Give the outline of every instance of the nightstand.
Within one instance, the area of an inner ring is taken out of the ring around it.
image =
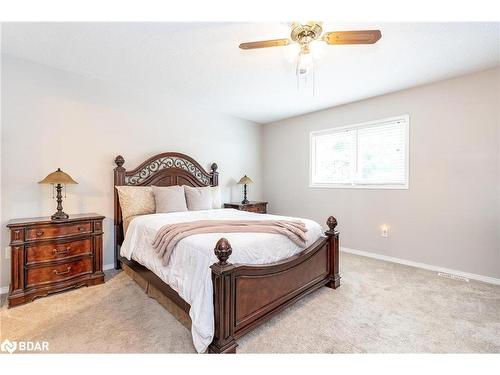
[[[224,208],[233,208],[239,210],[258,213],[263,213],[264,215],[267,211],[267,206],[268,202],[258,201],[248,201],[250,202],[246,204],[242,204],[241,202],[234,202],[226,203],[224,204]]]
[[[74,288],[99,284],[104,282],[102,250],[103,222],[104,216],[96,214],[71,215],[68,219],[54,221],[49,217],[10,220],[7,225],[11,235],[11,281],[7,306],[12,307],[32,301],[36,298]]]

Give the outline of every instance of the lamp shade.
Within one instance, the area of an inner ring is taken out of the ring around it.
[[[44,184],[77,184],[77,182],[70,176],[59,168],[54,172],[53,172],[46,176],[43,180],[39,181],[39,183]]]
[[[251,184],[254,182],[246,175],[240,179],[238,183],[239,184],[244,184],[249,185],[247,184]]]

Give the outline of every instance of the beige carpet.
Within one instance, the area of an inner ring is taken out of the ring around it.
[[[392,353],[421,352],[434,353],[477,352],[500,352],[500,287],[478,282],[467,282],[445,279],[432,272],[405,266],[342,253],[343,286],[336,290],[324,288],[307,297],[239,341],[238,353],[273,353],[277,352],[314,353]],[[190,332],[154,300],[150,298],[124,273],[109,272],[106,284],[89,288],[84,288],[40,299],[30,304],[7,310],[4,297],[0,315],[0,338],[13,340],[49,340],[51,352],[139,352],[184,353],[194,352]]]

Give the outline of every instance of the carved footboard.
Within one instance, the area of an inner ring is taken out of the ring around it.
[[[214,308],[215,330],[214,339],[209,348],[209,352],[216,353],[235,353],[237,345],[236,340],[243,335],[279,312],[302,297],[325,285],[334,288],[340,286],[339,265],[339,234],[335,229],[337,222],[335,218],[331,216],[327,222],[329,230],[325,232],[327,238],[321,238],[298,255],[279,262],[263,265],[233,265],[227,262],[232,252],[229,242],[223,238],[218,241],[214,250],[219,262],[211,265],[214,294]]]

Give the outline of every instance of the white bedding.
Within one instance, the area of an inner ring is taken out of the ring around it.
[[[197,352],[204,352],[213,339],[214,331],[213,306],[213,292],[210,265],[218,261],[214,253],[215,244],[222,237],[228,239],[232,248],[232,254],[229,259],[229,263],[264,264],[274,262],[291,256],[303,250],[285,236],[277,234],[259,233],[214,233],[194,235],[181,240],[174,249],[167,266],[163,266],[161,260],[154,251],[151,244],[158,230],[165,224],[211,219],[220,220],[243,219],[247,220],[278,219],[292,219],[304,221],[307,228],[307,247],[323,235],[322,227],[316,222],[306,219],[252,213],[233,209],[214,209],[206,210],[144,215],[134,218],[130,223],[120,253],[128,259],[133,259],[151,270],[178,293],[191,307],[189,314],[192,321],[192,337]]]

